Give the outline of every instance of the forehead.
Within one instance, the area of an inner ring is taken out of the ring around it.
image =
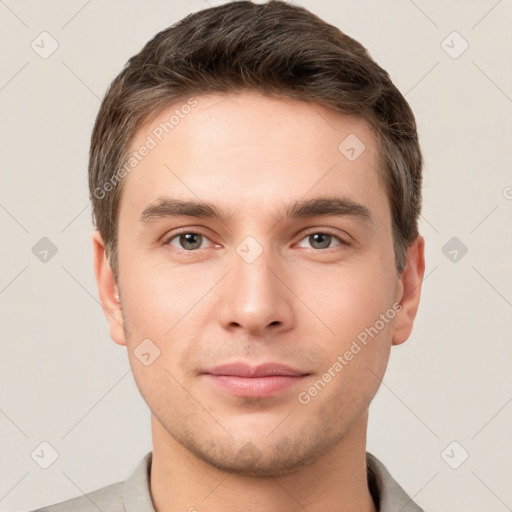
[[[137,208],[141,212],[152,202],[163,195],[220,203],[220,207],[237,204],[239,208],[261,212],[263,199],[266,205],[277,204],[281,207],[286,200],[308,199],[315,194],[322,195],[340,193],[359,203],[367,203],[386,208],[387,200],[378,170],[378,145],[372,129],[364,119],[338,113],[320,105],[279,98],[269,98],[253,91],[237,94],[207,94],[181,100],[152,116],[151,120],[138,130],[130,146],[130,153],[138,153],[136,163],[125,178],[121,201],[121,211],[128,198],[130,209]]]

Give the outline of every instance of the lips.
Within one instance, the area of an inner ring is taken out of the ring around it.
[[[274,376],[298,376],[305,375],[305,373],[284,365],[276,363],[267,363],[256,366],[252,366],[245,363],[235,363],[218,366],[207,370],[203,373],[214,375],[234,376],[250,378]]]
[[[303,380],[309,374],[282,364],[276,363],[267,363],[254,366],[244,363],[232,363],[214,367],[206,370],[202,373],[207,380],[217,388],[236,396],[251,398],[261,398],[274,396],[287,390],[293,387]]]

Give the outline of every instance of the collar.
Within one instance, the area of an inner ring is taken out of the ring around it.
[[[371,453],[366,452],[368,483],[370,491],[379,512],[424,512],[407,494],[400,485],[396,482],[383,464]],[[155,512],[150,493],[150,479],[152,456],[151,450],[140,461],[135,470],[123,484],[123,501],[126,512]]]

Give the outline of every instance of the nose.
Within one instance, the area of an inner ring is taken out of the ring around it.
[[[277,257],[273,257],[269,250],[265,249],[255,261],[249,262],[235,252],[233,256],[233,268],[222,282],[221,296],[218,312],[218,320],[225,329],[233,331],[237,329],[251,335],[265,334],[265,331],[275,334],[289,329],[294,321],[294,314],[292,305],[293,294],[288,286],[285,267],[277,261]]]

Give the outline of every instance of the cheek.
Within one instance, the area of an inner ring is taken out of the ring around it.
[[[120,270],[120,276],[126,309],[130,317],[132,326],[140,331],[144,329],[148,331],[144,335],[152,335],[160,338],[174,328],[208,290],[209,281],[204,282],[193,270],[191,266],[185,265],[181,268],[173,266],[162,257],[157,258],[145,256],[140,250],[140,254],[128,259]]]
[[[157,378],[164,382],[169,381],[170,377],[166,370],[180,380],[187,369],[185,356],[200,349],[199,345],[204,336],[205,324],[211,320],[212,313],[211,304],[212,297],[208,292],[218,279],[214,275],[192,271],[190,266],[172,269],[154,265],[149,261],[139,267],[133,266],[129,275],[138,277],[128,280],[122,291],[126,297],[123,304],[125,321],[130,332],[127,342],[128,349],[132,355],[142,340],[149,339],[157,348],[159,355],[154,364],[157,369],[161,365],[161,374],[154,374],[152,378]],[[140,378],[145,379],[149,372],[139,372]],[[132,368],[140,365],[133,357]]]
[[[326,286],[322,288],[310,286],[308,299],[312,309],[317,310],[322,321],[329,329],[325,329],[322,346],[324,358],[319,378],[328,382],[329,389],[323,399],[332,400],[349,408],[363,407],[374,395],[378,388],[388,362],[391,345],[394,319],[397,313],[394,303],[396,284],[388,268],[376,261],[369,265],[355,268],[344,268],[324,279]],[[312,327],[303,326],[306,330]],[[321,372],[328,372],[327,376]]]
[[[305,305],[317,315],[316,327],[319,322],[340,350],[347,341],[356,338],[359,333],[370,327],[384,314],[392,307],[396,291],[397,281],[390,277],[390,272],[377,261],[371,264],[346,267],[331,268],[327,271],[323,268],[307,272],[307,277],[295,276],[301,284],[297,294],[302,298]],[[391,321],[381,330],[389,331]]]

